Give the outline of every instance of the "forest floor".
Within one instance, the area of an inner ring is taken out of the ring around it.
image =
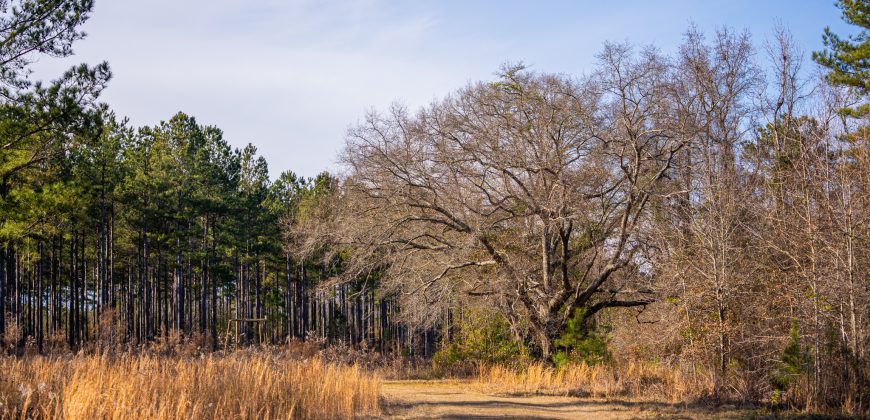
[[[382,395],[384,399],[384,417],[391,419],[488,419],[496,418],[541,419],[613,419],[656,418],[731,418],[746,417],[751,413],[734,410],[712,410],[707,408],[651,402],[641,402],[558,396],[541,396],[491,395],[480,391],[474,383],[461,381],[433,381],[404,380],[383,382]]]

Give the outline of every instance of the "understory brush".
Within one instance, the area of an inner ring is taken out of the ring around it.
[[[665,403],[675,405],[699,405],[707,407],[737,406],[759,408],[778,415],[784,413],[789,415],[797,413],[831,415],[870,415],[859,406],[849,404],[850,398],[840,405],[835,401],[822,405],[812,406],[806,403],[812,397],[806,374],[788,373],[794,377],[789,384],[774,388],[771,394],[746,393],[740,375],[734,372],[717,388],[716,376],[712,370],[699,367],[693,371],[677,364],[669,364],[644,361],[624,361],[590,364],[585,362],[568,364],[558,367],[540,362],[534,362],[522,367],[495,365],[481,365],[475,385],[483,392],[494,394],[530,395],[560,395],[646,402]]]

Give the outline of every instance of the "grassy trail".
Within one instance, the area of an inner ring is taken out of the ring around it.
[[[647,418],[727,418],[740,417],[740,412],[715,412],[657,403],[603,400],[562,396],[535,396],[489,395],[478,390],[474,383],[457,381],[385,381],[382,385],[382,394],[384,401],[384,417],[394,419],[488,419],[492,418],[553,419],[624,419]]]

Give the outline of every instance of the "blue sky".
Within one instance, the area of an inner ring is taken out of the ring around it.
[[[638,45],[654,44],[665,52],[674,52],[690,22],[709,33],[724,25],[740,30],[749,30],[759,47],[777,22],[789,28],[808,56],[821,47],[821,32],[826,25],[841,33],[849,32],[832,0],[630,1],[498,1],[494,0],[418,1],[355,0],[351,1],[281,0],[97,0],[93,16],[84,27],[89,36],[76,45],[76,56],[63,59],[43,58],[37,65],[36,78],[51,79],[73,63],[109,61],[115,76],[102,98],[120,115],[129,117],[133,125],[155,124],[181,110],[196,117],[200,123],[219,126],[232,145],[241,146],[252,141],[269,161],[273,176],[288,169],[308,177],[336,167],[336,156],[343,144],[346,130],[370,109],[384,109],[395,101],[416,108],[474,81],[491,79],[502,63],[522,61],[535,70],[579,75],[589,71],[604,41],[627,41]]]

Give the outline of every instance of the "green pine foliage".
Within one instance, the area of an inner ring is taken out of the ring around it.
[[[829,70],[827,77],[832,84],[851,87],[856,89],[862,94],[866,95],[870,90],[870,45],[870,38],[867,31],[870,27],[870,2],[863,0],[838,0],[837,5],[842,11],[844,21],[859,28],[856,34],[845,37],[836,34],[829,28],[824,29],[823,40],[826,50],[813,53],[813,59],[818,63]],[[870,109],[866,103],[858,107],[844,111],[847,115],[858,116],[866,115]]]

